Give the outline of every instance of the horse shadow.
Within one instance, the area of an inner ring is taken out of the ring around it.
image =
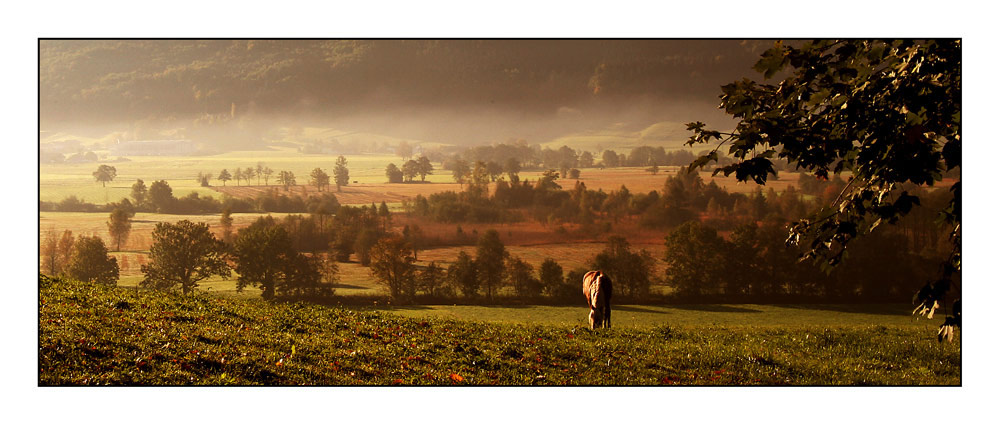
[[[684,310],[710,312],[737,313],[762,313],[762,311],[749,308],[715,304],[692,304],[688,305],[682,304],[672,305],[668,306],[672,308]]]
[[[613,311],[641,313],[666,314],[670,314],[669,312],[661,310],[656,310],[634,306],[613,306]]]

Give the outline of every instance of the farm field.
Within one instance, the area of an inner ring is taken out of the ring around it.
[[[42,201],[57,202],[70,195],[81,197],[89,202],[101,204],[110,201],[116,201],[129,196],[131,185],[138,179],[143,179],[148,187],[153,181],[166,180],[170,185],[175,196],[180,197],[194,191],[202,195],[220,196],[213,188],[202,188],[195,179],[199,172],[210,173],[214,176],[210,183],[222,187],[222,182],[213,179],[223,168],[233,172],[237,168],[255,167],[260,161],[275,171],[271,177],[270,185],[277,188],[277,172],[282,170],[293,171],[300,186],[308,184],[310,170],[319,167],[330,173],[336,159],[335,155],[303,154],[289,148],[275,148],[269,151],[242,151],[202,156],[132,156],[125,162],[104,162],[81,164],[40,164],[39,175],[39,194]],[[352,181],[356,180],[360,183],[381,183],[385,181],[384,169],[389,162],[401,163],[400,158],[392,155],[351,155],[347,157]],[[107,164],[116,167],[118,177],[105,188],[97,183],[92,174],[99,164]],[[430,181],[452,182],[450,176],[427,176]],[[231,180],[225,186],[236,186],[236,180]],[[259,185],[265,185],[262,177]],[[255,177],[252,185],[258,185]],[[241,182],[240,186],[246,186],[247,182]]]
[[[961,385],[961,343],[938,344],[931,323],[899,324],[877,312],[871,317],[849,316],[821,307],[818,312],[791,312],[804,324],[769,324],[750,313],[704,312],[705,307],[676,311],[677,318],[687,315],[689,319],[643,327],[623,326],[592,332],[575,319],[546,324],[502,323],[429,317],[413,319],[378,311],[362,311],[305,304],[274,304],[261,301],[157,293],[39,278],[39,385],[558,385]],[[741,325],[725,325],[730,319],[712,319],[712,314],[743,314],[751,322]],[[762,319],[787,313],[764,306],[727,306],[761,311]],[[627,317],[629,305],[618,310]]]
[[[291,190],[296,194],[316,192],[316,188],[308,185],[310,171],[318,167],[330,174],[336,159],[336,155],[302,154],[292,148],[275,148],[269,151],[245,151],[203,156],[134,156],[123,162],[110,161],[80,164],[39,164],[39,196],[41,201],[57,202],[71,195],[98,204],[117,201],[130,195],[131,185],[140,178],[149,186],[153,181],[166,180],[177,197],[184,196],[193,191],[202,196],[220,197],[221,192],[240,197],[251,196],[262,191],[281,188],[277,185],[277,172],[282,170],[293,171],[299,186]],[[450,171],[441,169],[440,164],[435,164],[434,174],[426,176],[427,184],[386,184],[385,168],[390,162],[400,166],[404,161],[400,157],[388,154],[346,155],[352,183],[336,196],[345,204],[359,204],[384,201],[397,203],[404,199],[444,191],[457,191],[462,188],[453,180]],[[677,167],[663,167],[660,173],[654,176],[642,167],[617,167],[608,169],[586,168],[581,170],[581,181],[591,189],[616,190],[625,185],[631,192],[644,192],[661,189],[666,176],[676,173]],[[251,183],[230,181],[224,187],[219,180],[211,179],[212,187],[202,187],[194,179],[199,172],[217,175],[223,168],[232,172],[237,168],[255,167],[260,161],[274,170],[268,186],[254,178]],[[733,192],[748,192],[756,190],[756,185],[736,182],[735,177],[712,176],[709,170],[701,173],[706,182],[713,181]],[[91,176],[99,163],[116,167],[117,177],[104,188]],[[778,180],[768,184],[780,192],[797,181],[797,174],[781,172]],[[521,173],[522,179],[536,179],[541,175],[541,171],[526,171]],[[561,184],[569,190],[576,181],[571,179],[560,179]]]
[[[107,224],[109,214],[104,212],[94,213],[60,212],[39,212],[39,226],[40,238],[44,238],[46,232],[54,230],[60,233],[64,230],[72,230],[75,236],[99,236],[105,239],[105,243],[110,243]],[[208,223],[210,227],[217,235],[221,234],[220,214],[194,215],[178,215],[137,212],[133,218],[131,232],[129,237],[122,247],[122,251],[138,252],[148,250],[151,243],[151,234],[156,224],[160,222],[167,222],[172,223],[183,220],[188,220],[194,222]],[[234,228],[245,227],[262,215],[254,213],[232,213]],[[276,218],[284,217],[285,213],[271,213]]]

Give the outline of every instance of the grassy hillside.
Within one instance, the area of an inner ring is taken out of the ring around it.
[[[960,385],[961,343],[939,345],[926,330],[912,327],[871,325],[733,326],[660,326],[644,329],[615,329],[592,332],[579,326],[504,324],[436,319],[410,319],[383,312],[364,312],[302,304],[272,304],[257,300],[242,300],[133,291],[41,277],[39,304],[39,384],[44,385],[164,384],[371,385],[638,385],[688,384],[703,385],[924,385]]]

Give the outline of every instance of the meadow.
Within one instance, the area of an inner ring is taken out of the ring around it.
[[[39,277],[39,385],[725,385],[961,385],[961,343],[940,344],[933,338],[933,324],[926,322],[905,323],[881,313],[840,312],[833,308],[775,310],[762,306],[721,306],[728,309],[760,309],[762,315],[742,314],[748,320],[736,325],[712,306],[675,310],[675,321],[639,327],[623,325],[594,332],[582,326],[583,309],[575,309],[578,318],[572,321],[503,323],[434,317],[409,318],[381,311],[362,311],[306,304],[275,304],[262,301],[145,292]],[[785,317],[796,323],[768,323],[774,317]],[[628,305],[618,310],[628,316]]]
[[[106,161],[78,164],[39,164],[39,196],[41,201],[58,202],[71,195],[96,204],[115,202],[130,195],[131,185],[141,178],[148,187],[153,181],[166,180],[177,198],[196,191],[200,196],[221,197],[222,193],[243,197],[252,196],[261,191],[278,188],[277,172],[285,170],[295,173],[298,187],[291,189],[294,194],[313,193],[318,189],[309,185],[309,172],[318,167],[332,175],[336,155],[302,154],[291,148],[274,147],[266,151],[242,151],[200,156],[134,156],[123,162]],[[391,154],[346,155],[352,183],[337,194],[343,204],[362,204],[383,201],[397,203],[420,194],[426,196],[434,192],[462,190],[448,171],[435,164],[434,173],[425,177],[428,184],[386,184],[385,168],[391,162],[400,167],[406,160]],[[607,169],[582,168],[580,179],[589,189],[618,190],[623,184],[633,192],[645,192],[661,189],[666,176],[676,173],[677,167],[663,167],[656,176],[641,167],[616,167]],[[255,167],[259,161],[274,170],[268,186],[255,178],[249,183],[232,180],[224,184],[214,178],[223,169],[233,172],[237,168]],[[713,181],[730,191],[746,193],[757,189],[757,185],[737,182],[735,177],[712,176],[709,170],[700,174],[706,182]],[[116,167],[117,177],[104,187],[91,175],[100,163]],[[779,192],[797,181],[797,173],[779,172],[779,178],[768,185]],[[211,187],[202,187],[195,179],[199,172],[212,174]],[[541,175],[541,171],[524,171],[520,178],[535,180]],[[561,178],[560,183],[568,190],[577,180]]]

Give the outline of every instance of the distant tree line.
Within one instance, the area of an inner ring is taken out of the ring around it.
[[[212,197],[202,196],[196,192],[192,192],[186,196],[178,198],[173,195],[173,190],[165,180],[157,181],[148,186],[140,179],[133,184],[130,198],[124,198],[119,202],[100,205],[89,203],[73,195],[69,196],[58,202],[39,201],[39,211],[83,212],[109,212],[120,206],[125,206],[135,212],[153,212],[169,214],[210,214],[219,213],[228,207],[232,212],[247,213],[267,213],[271,212],[294,213],[309,213],[321,207],[334,211],[340,204],[333,193],[323,193],[310,195],[304,190],[297,194],[287,190],[283,191],[273,188],[267,190],[253,198],[239,198],[223,195],[221,200]]]
[[[609,149],[597,152],[573,149],[565,145],[557,149],[543,148],[538,145],[530,145],[523,141],[511,143],[503,143],[470,147],[461,152],[442,157],[438,156],[443,163],[443,169],[452,170],[463,162],[467,164],[478,161],[503,165],[515,160],[525,170],[554,169],[562,171],[577,168],[601,168],[626,166],[630,167],[649,166],[688,166],[696,157],[690,150],[684,149],[669,151],[663,147],[641,146],[632,148],[628,154],[620,153]]]
[[[411,159],[406,161],[401,168],[397,167],[393,162],[387,165],[385,173],[389,183],[410,183],[419,175],[421,182],[425,181],[426,176],[433,174],[434,167],[429,159],[422,155],[415,160]]]

